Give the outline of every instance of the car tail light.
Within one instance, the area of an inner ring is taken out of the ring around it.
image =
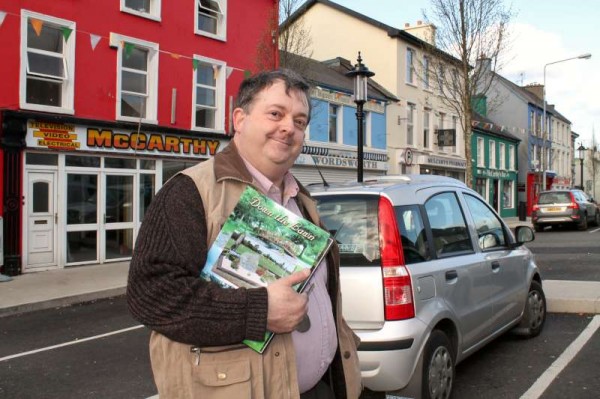
[[[399,320],[411,318],[415,316],[410,274],[405,266],[402,247],[393,207],[388,198],[380,197],[378,214],[380,239],[380,250],[382,270],[384,294],[385,320]]]
[[[539,205],[535,204],[534,206],[533,204],[532,211],[538,211],[540,209]]]
[[[571,201],[571,202],[568,206],[569,209],[579,210],[579,206],[574,197],[573,193],[570,193]]]

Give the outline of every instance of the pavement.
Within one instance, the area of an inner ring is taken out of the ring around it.
[[[126,289],[129,261],[96,265],[71,267],[55,270],[23,274],[7,279],[0,280],[0,317],[15,314],[58,307],[123,295]],[[555,313],[575,313],[600,314],[600,282],[553,280],[543,280],[543,286],[547,301],[547,311]],[[518,225],[531,225],[530,220],[520,221],[516,218],[505,218],[506,223],[512,228]]]

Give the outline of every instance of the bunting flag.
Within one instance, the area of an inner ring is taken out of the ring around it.
[[[212,66],[213,72],[213,79],[216,81],[218,77],[219,67],[220,66],[214,65]]]
[[[73,30],[70,28],[66,27],[62,27],[61,30],[63,36],[66,42],[69,38]]]
[[[230,78],[229,77],[233,71],[233,68],[229,67],[226,67],[226,78]]]
[[[128,59],[135,46],[131,43],[125,42],[123,43],[123,47],[126,59],[127,57]]]
[[[6,14],[6,12],[2,11],[0,11],[0,27],[1,27],[4,21]]]
[[[193,69],[195,72],[197,69],[199,64],[199,60],[195,59],[192,59]]]
[[[92,34],[90,34],[90,41],[92,49],[95,50],[96,47],[101,38],[100,36]]]
[[[178,54],[174,53],[170,53],[170,56],[175,59],[180,59],[181,56]]]
[[[32,18],[30,18],[30,22],[37,36],[39,37],[41,33],[43,26],[44,22],[38,19]]]
[[[250,77],[251,75],[251,71],[247,70],[245,70],[244,73],[244,78],[246,79]]]

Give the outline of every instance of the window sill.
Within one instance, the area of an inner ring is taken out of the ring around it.
[[[197,29],[193,32],[197,35],[206,37],[210,38],[224,42],[228,41],[227,40],[225,35],[221,35],[215,34]]]
[[[50,106],[37,104],[21,103],[19,108],[26,110],[38,111],[63,114],[74,115],[75,112],[73,108],[59,107]]]
[[[121,11],[125,13],[137,16],[145,19],[152,20],[157,22],[161,22],[161,16],[159,15],[153,15],[152,13],[148,13],[132,9],[127,8],[123,8]]]

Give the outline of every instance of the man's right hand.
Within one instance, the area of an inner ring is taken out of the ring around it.
[[[302,320],[308,309],[308,296],[305,294],[299,294],[291,287],[309,278],[310,270],[306,269],[282,278],[267,286],[268,300],[267,329],[272,332],[277,333],[287,333],[292,331]]]

